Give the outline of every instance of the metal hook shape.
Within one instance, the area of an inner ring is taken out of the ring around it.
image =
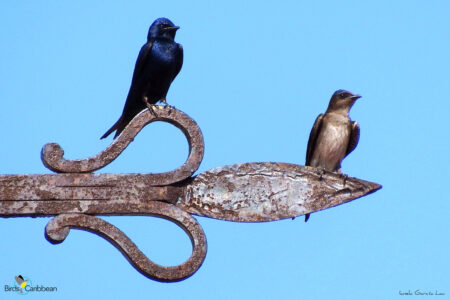
[[[119,156],[122,152],[132,141],[142,128],[148,124],[157,121],[167,122],[175,126],[181,130],[187,139],[189,146],[189,154],[185,163],[179,168],[169,172],[151,174],[156,185],[166,185],[184,180],[192,175],[198,168],[202,160],[204,152],[204,144],[202,132],[196,122],[186,114],[172,107],[155,106],[155,110],[156,114],[152,114],[147,108],[136,116],[113,143],[103,151],[96,155],[85,159],[77,160],[68,160],[64,158],[64,152],[60,145],[53,143],[49,143],[44,146],[41,152],[41,158],[45,166],[49,169],[58,173],[85,173],[92,172],[106,166]]]
[[[148,215],[156,216],[170,220],[179,226],[189,235],[193,249],[191,257],[181,265],[169,267],[165,267],[157,264],[148,259],[128,237],[116,227],[109,223],[97,217],[84,214],[62,214],[55,217],[48,223],[45,230],[45,234],[48,241],[54,244],[63,242],[67,236],[71,228],[85,230],[96,234],[104,238],[116,247],[138,271],[147,277],[158,281],[169,282],[179,281],[187,278],[194,274],[201,266],[206,255],[207,249],[207,245],[206,238],[201,226],[198,223],[191,215],[172,205],[160,202],[154,202],[147,209]]]

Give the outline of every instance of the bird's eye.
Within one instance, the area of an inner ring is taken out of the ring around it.
[[[348,93],[343,92],[339,94],[340,98],[342,99],[346,98],[347,94]]]

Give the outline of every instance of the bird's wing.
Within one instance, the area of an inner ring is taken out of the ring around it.
[[[136,104],[135,102],[134,95],[136,94],[136,90],[139,89],[139,84],[138,82],[142,76],[143,71],[145,68],[148,57],[153,45],[153,42],[147,42],[141,49],[137,58],[133,74],[132,81],[130,88],[121,117],[118,120],[100,139],[106,138],[110,134],[115,131],[116,131],[114,138],[116,138],[134,116],[136,114],[135,109],[139,110],[145,104]]]
[[[136,79],[141,78],[141,75],[145,65],[146,65],[146,61],[148,57],[148,55],[152,48],[153,44],[153,42],[147,42],[141,49],[137,58],[134,70],[132,79],[132,83],[135,83]]]
[[[351,133],[347,149],[346,154],[346,156],[352,152],[356,147],[359,141],[360,133],[360,128],[359,124],[355,121],[354,121],[352,122],[351,123]]]
[[[310,165],[313,154],[313,153],[318,136],[322,125],[323,116],[325,115],[321,114],[320,114],[316,119],[314,124],[311,130],[308,142],[307,148],[305,165],[307,166]]]
[[[183,61],[183,48],[181,44],[178,44],[178,46],[180,53],[180,58],[177,62],[176,71],[175,75],[173,79],[176,77],[176,76],[180,71],[182,67]]]

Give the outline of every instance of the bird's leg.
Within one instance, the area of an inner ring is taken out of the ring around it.
[[[145,104],[151,113],[152,115],[156,117],[157,115],[154,109],[155,105],[150,103],[149,102],[147,97],[145,95],[142,99]]]

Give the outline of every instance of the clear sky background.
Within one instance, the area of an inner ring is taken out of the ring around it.
[[[449,194],[450,140],[450,1],[405,1],[280,1],[269,3],[258,1],[96,1],[3,1],[0,5],[0,174],[50,173],[40,161],[40,150],[46,142],[59,142],[70,160],[94,155],[109,145],[111,137],[103,141],[98,138],[120,117],[139,49],[145,42],[149,26],[157,17],[167,17],[180,27],[175,40],[184,46],[184,65],[168,94],[167,101],[195,119],[203,131],[206,147],[205,156],[198,172],[233,163],[267,161],[303,164],[309,132],[317,115],[325,111],[332,93],[341,87],[364,96],[351,110],[351,117],[361,124],[360,146],[342,163],[343,173],[382,184],[382,190],[348,204],[313,214],[306,225],[302,218],[257,224],[234,223],[198,217],[208,239],[208,253],[202,267],[189,279],[176,283],[161,283],[150,280],[138,273],[112,245],[95,235],[74,229],[63,244],[53,246],[44,239],[44,228],[50,218],[26,218],[0,219],[0,299],[16,299],[20,295],[3,292],[3,284],[13,285],[15,275],[21,274],[40,284],[58,287],[58,293],[26,296],[38,299],[398,299],[400,291],[443,292],[441,299],[450,297],[450,198]],[[153,123],[144,129],[120,157],[100,172],[124,173],[169,171],[183,163],[189,150],[183,134],[168,123]],[[108,221],[119,227],[155,262],[165,265],[180,264],[189,257],[191,249],[189,238],[172,222],[148,217],[107,217]]]

